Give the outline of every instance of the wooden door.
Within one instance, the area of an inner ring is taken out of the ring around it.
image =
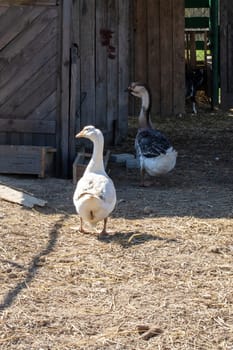
[[[77,108],[76,112],[71,115],[71,120],[70,139],[73,140],[73,135],[85,125],[92,124],[96,126],[102,130],[104,134],[106,143],[117,143],[127,135],[128,109],[128,95],[124,92],[129,83],[129,36],[130,0],[73,0],[74,7],[72,12],[73,22],[73,42],[77,49],[77,56],[71,64],[71,79],[77,79],[76,88],[77,91],[71,90],[71,98],[75,92],[77,99],[76,104]],[[71,147],[71,152],[75,151],[75,147]],[[74,115],[75,113],[76,120],[74,124]]]
[[[57,91],[58,45],[57,35],[58,31],[58,7],[55,0],[49,1],[0,1],[0,117],[0,144],[56,146]]]

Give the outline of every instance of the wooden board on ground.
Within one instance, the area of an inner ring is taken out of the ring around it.
[[[0,184],[0,198],[4,200],[22,205],[26,207],[31,208],[36,205],[39,206],[44,206],[48,203],[47,202],[43,200],[26,193],[10,187],[3,184]]]

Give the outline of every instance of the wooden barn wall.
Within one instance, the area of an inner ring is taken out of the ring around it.
[[[148,83],[151,89],[153,102],[152,107],[152,114],[171,115],[184,112],[185,96],[185,90],[184,71],[185,67],[184,56],[184,0],[135,0],[133,11],[133,31],[132,35],[133,39],[132,50],[133,54],[132,61],[134,63],[131,70],[131,79],[135,81],[139,81]]]
[[[72,100],[76,97],[76,108],[77,112],[71,114],[71,122],[70,139],[73,140],[73,135],[85,125],[92,124],[100,128],[104,133],[106,142],[115,143],[127,134],[128,100],[128,96],[124,91],[128,85],[129,81],[129,34],[130,0],[74,0],[74,7],[72,12],[73,18],[73,50],[77,54],[73,56],[74,64],[71,63],[72,69],[72,79],[76,79],[76,91],[72,89],[71,94],[75,95]],[[75,108],[71,108],[74,112]]]
[[[56,124],[57,102],[57,58],[58,8],[55,0],[47,1],[4,1],[0,0],[0,7],[0,119],[0,144],[56,146]]]
[[[221,0],[220,3],[220,65],[221,87],[221,108],[226,109],[233,108],[233,9],[231,0]]]
[[[129,81],[129,23],[131,0],[0,0],[0,144],[52,146],[57,148],[57,167],[62,176],[68,176],[77,149],[77,145],[74,136],[84,125],[93,124],[100,128],[104,132],[106,143],[116,143],[127,134],[128,96],[124,91]]]

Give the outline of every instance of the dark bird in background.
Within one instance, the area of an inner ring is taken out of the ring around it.
[[[186,99],[190,99],[192,103],[192,112],[197,115],[196,100],[196,95],[197,91],[202,85],[204,81],[204,73],[203,69],[198,68],[192,69],[187,67],[187,65],[186,65],[185,70],[185,74],[186,94]]]
[[[141,182],[142,187],[147,185],[144,179],[146,173],[151,176],[155,176],[165,174],[172,170],[175,166],[176,163],[177,153],[172,146],[170,142],[164,134],[158,130],[155,129],[152,124],[150,115],[151,105],[151,95],[149,87],[145,84],[137,82],[132,82],[127,90],[132,95],[141,99],[141,108],[138,120],[139,125],[137,134],[135,140],[136,157],[138,158],[140,164]]]

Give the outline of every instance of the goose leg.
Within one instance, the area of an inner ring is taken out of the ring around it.
[[[143,187],[148,187],[152,185],[153,185],[153,181],[145,181],[145,170],[143,169],[141,169],[141,179],[140,186]]]
[[[145,171],[142,167],[140,170],[140,177],[141,179],[140,186],[144,187],[144,181],[145,175]]]
[[[83,221],[81,217],[80,218],[80,227],[79,231],[82,233],[88,233],[88,232],[84,230],[83,225]]]
[[[109,218],[105,218],[104,221],[104,225],[103,230],[99,233],[99,237],[101,237],[107,235],[106,227],[107,225],[107,219]]]

